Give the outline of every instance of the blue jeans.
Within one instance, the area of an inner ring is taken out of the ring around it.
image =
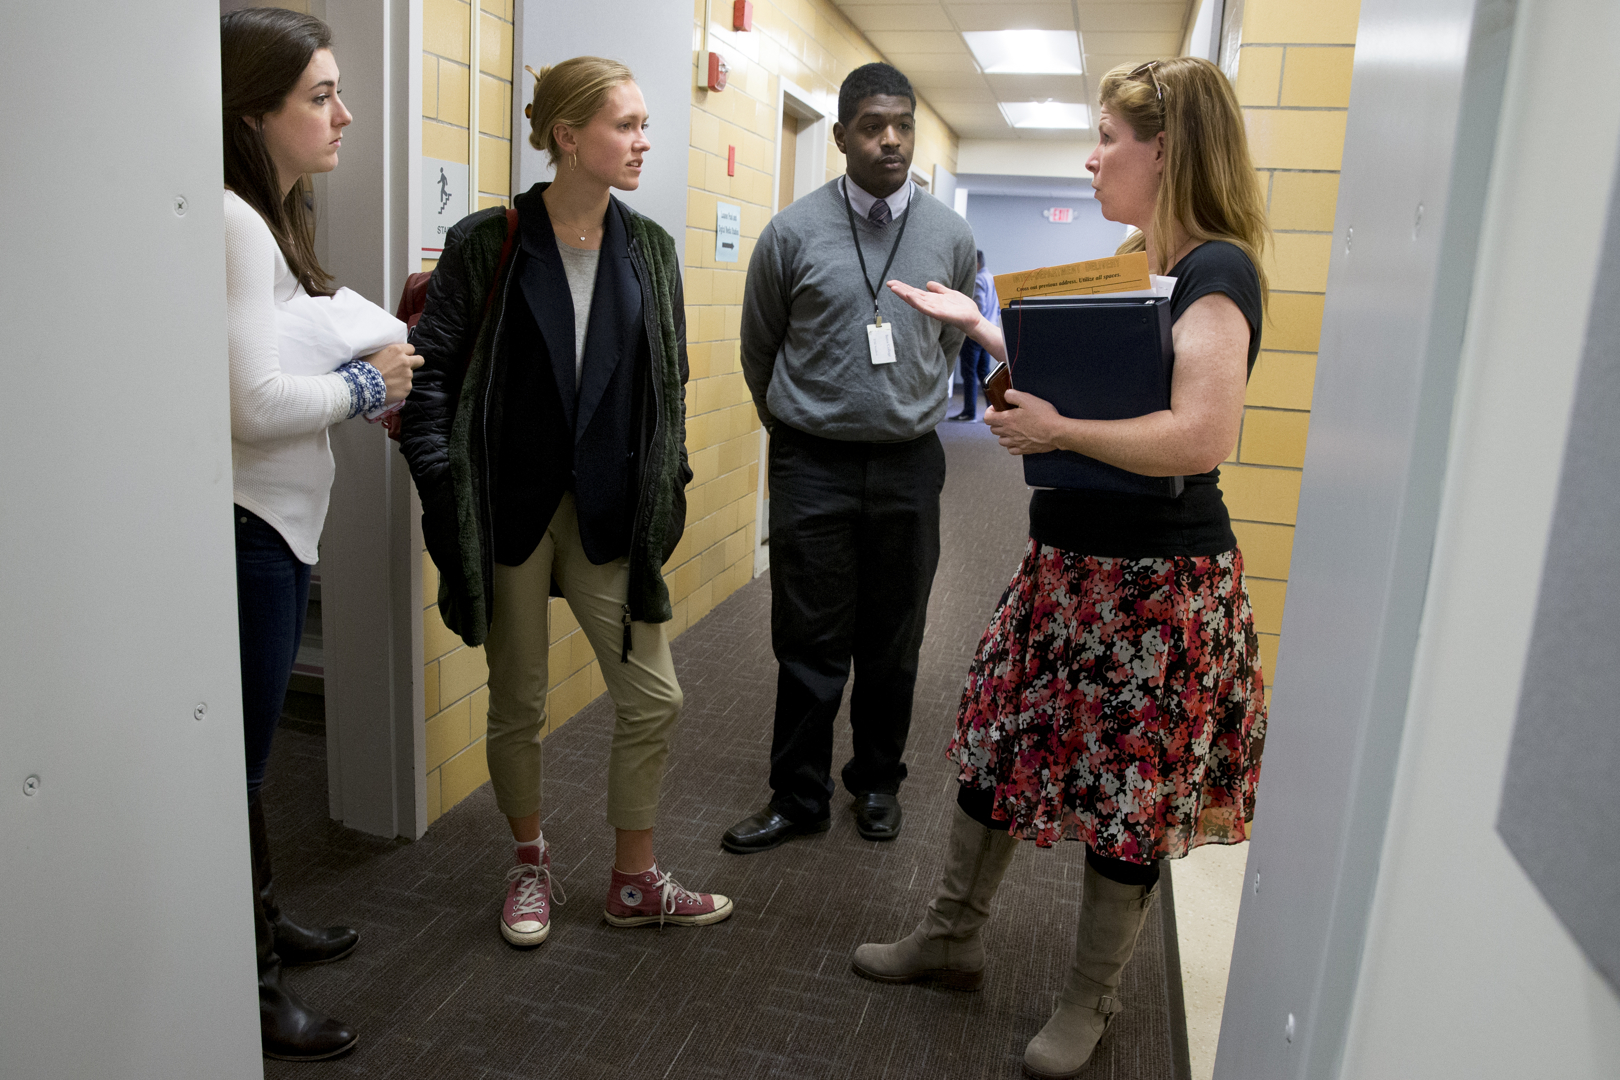
[[[976,391],[982,388],[982,382],[988,375],[992,366],[992,356],[975,341],[970,339],[964,342],[959,355],[959,375],[963,385],[963,415],[976,414]]]
[[[310,586],[311,567],[297,558],[277,530],[251,511],[234,505],[240,649],[247,789],[250,796],[257,793],[262,783],[302,633]]]

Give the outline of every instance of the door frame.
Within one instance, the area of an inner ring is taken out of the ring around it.
[[[795,201],[805,196],[825,182],[828,143],[833,110],[827,107],[831,105],[785,78],[780,78],[777,99],[777,124],[772,179],[772,213],[780,211],[780,187],[782,164],[782,123],[789,115],[799,120],[800,127],[795,140],[793,195]],[[755,537],[753,574],[756,578],[769,568],[768,432],[761,424],[757,451],[758,473],[756,484]]]

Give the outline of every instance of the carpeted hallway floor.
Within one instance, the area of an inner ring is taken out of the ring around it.
[[[361,948],[341,963],[293,971],[290,982],[307,999],[356,1025],[362,1042],[348,1058],[318,1066],[266,1062],[266,1077],[345,1075],[404,1078],[785,1078],[1017,1078],[1024,1044],[1045,1021],[1070,956],[1084,853],[1078,845],[1017,853],[985,935],[991,967],[980,993],[870,983],[849,972],[850,953],[863,940],[894,940],[914,926],[939,876],[939,848],[954,808],[954,780],[943,756],[971,652],[1024,548],[1027,498],[1020,469],[980,424],[946,424],[940,428],[950,463],[943,510],[943,555],[933,594],[910,742],[903,837],[886,845],[859,840],[842,790],[835,797],[833,830],[746,858],[721,851],[719,833],[764,802],[775,669],[769,645],[769,576],[751,582],[674,642],[674,654],[687,705],[667,772],[657,837],[660,862],[687,886],[734,896],[739,911],[711,928],[616,930],[601,920],[612,847],[603,816],[611,702],[602,696],[547,740],[544,828],[567,893],[548,942],[530,953],[507,947],[495,926],[511,844],[487,785],[444,815],[415,843],[374,839],[343,829],[326,818],[324,739],[308,729],[282,732],[265,790],[282,905],[306,922],[345,921],[362,929]],[[1187,1073],[1169,874],[1158,916],[1150,918],[1122,987],[1126,1007],[1083,1076],[1100,1080],[1177,1080]],[[834,770],[850,755],[847,723],[841,723]]]

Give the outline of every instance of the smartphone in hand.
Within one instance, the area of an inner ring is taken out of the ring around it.
[[[1006,411],[1009,407],[1005,399],[1005,392],[1012,388],[1009,365],[1004,362],[998,362],[983,382],[983,390],[987,400],[999,411]]]

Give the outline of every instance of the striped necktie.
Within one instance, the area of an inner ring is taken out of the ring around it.
[[[890,208],[885,199],[876,199],[868,214],[868,219],[871,224],[880,228],[885,227],[892,219]]]

